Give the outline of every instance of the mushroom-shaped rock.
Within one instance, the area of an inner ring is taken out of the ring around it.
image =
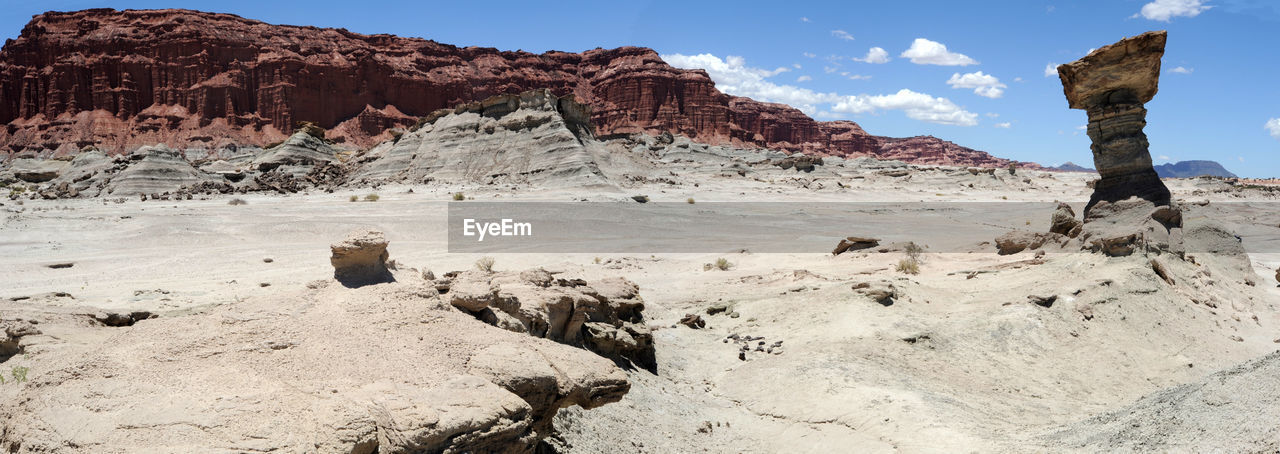
[[[1086,110],[1089,120],[1087,132],[1091,140],[1095,165],[1101,177],[1095,185],[1093,194],[1085,210],[1086,217],[1092,207],[1100,201],[1114,202],[1136,196],[1159,205],[1168,205],[1171,194],[1152,167],[1148,141],[1144,132],[1146,110],[1142,104],[1151,100],[1157,91],[1158,78],[1167,35],[1164,31],[1143,33],[1097,49],[1082,59],[1057,67],[1070,108]]]
[[[380,283],[393,282],[394,278],[387,267],[388,254],[387,249],[388,242],[381,231],[367,229],[350,232],[346,239],[331,245],[331,263],[334,268],[334,278],[347,287],[357,287]]]

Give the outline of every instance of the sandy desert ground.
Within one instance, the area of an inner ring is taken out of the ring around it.
[[[564,408],[554,418],[556,433],[548,442],[561,452],[883,452],[1166,450],[1275,450],[1277,408],[1255,402],[1275,402],[1274,358],[1222,382],[1211,374],[1275,352],[1280,341],[1280,291],[1273,276],[1280,254],[1272,252],[1280,229],[1273,193],[1221,189],[1221,180],[1172,180],[1167,183],[1188,206],[1183,222],[1211,218],[1237,231],[1254,250],[1244,259],[1202,257],[1197,263],[1146,254],[1117,257],[1070,251],[997,255],[992,244],[974,244],[971,251],[923,252],[918,275],[897,272],[894,265],[907,256],[899,247],[841,254],[736,252],[663,254],[448,253],[447,208],[453,192],[463,191],[475,201],[587,201],[629,203],[631,194],[647,194],[655,201],[732,202],[748,193],[753,200],[797,204],[858,201],[900,202],[1084,201],[1091,174],[1021,171],[1018,176],[969,174],[962,169],[915,170],[907,180],[851,168],[825,166],[810,174],[767,168],[748,178],[716,175],[705,165],[687,164],[670,169],[677,178],[699,179],[700,185],[639,184],[623,188],[502,188],[444,185],[396,185],[283,196],[260,194],[214,196],[188,201],[115,201],[100,199],[6,201],[0,246],[0,291],[6,316],[40,321],[41,334],[23,337],[24,351],[4,364],[29,368],[28,384],[72,366],[50,358],[80,351],[92,358],[119,342],[144,353],[174,341],[145,326],[245,307],[272,307],[280,301],[305,301],[309,283],[332,278],[327,246],[357,227],[383,230],[398,267],[441,272],[472,269],[482,255],[494,257],[496,271],[543,268],[558,276],[596,280],[619,276],[638,284],[657,357],[656,373],[633,367],[624,372],[632,387],[620,401],[590,409]],[[127,327],[104,327],[76,314],[131,313],[140,310],[159,316]],[[1162,422],[1172,407],[1143,403],[1202,390],[1205,380],[1222,389],[1180,404],[1181,418]],[[1047,232],[1051,213],[1046,211],[1025,225],[1015,218],[983,225],[994,237],[1013,228]],[[891,305],[881,304],[854,287],[862,283],[894,289]],[[209,369],[227,380],[274,381],[284,378]],[[848,235],[935,237],[938,233],[850,231]],[[0,385],[0,400],[30,399],[27,389]],[[1152,269],[1152,257],[1164,261],[1175,284],[1164,281]],[[676,323],[688,314],[699,314],[707,325],[699,330]],[[910,225],[913,214],[885,213],[887,225]],[[347,198],[377,192],[377,202],[349,202]],[[703,267],[721,257],[733,264],[726,270]]]

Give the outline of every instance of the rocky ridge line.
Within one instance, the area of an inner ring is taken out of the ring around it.
[[[666,64],[652,49],[632,47],[574,53],[551,51],[542,54],[475,47],[458,47],[422,39],[352,33],[343,29],[273,25],[232,15],[183,10],[131,10],[94,9],[74,12],[51,12],[35,16],[16,40],[8,40],[0,52],[0,139],[0,154],[54,152],[64,156],[89,147],[122,154],[142,146],[163,144],[176,149],[213,149],[268,145],[286,139],[299,121],[312,121],[330,130],[333,140],[362,149],[390,137],[394,128],[407,126],[436,110],[501,94],[547,87],[560,96],[571,94],[592,109],[591,119],[601,135],[672,132],[700,142],[841,156],[872,156],[928,164],[1003,167],[1010,161],[929,136],[898,139],[869,135],[852,121],[819,122],[786,105],[765,103],[721,93],[704,71],[679,69]]]

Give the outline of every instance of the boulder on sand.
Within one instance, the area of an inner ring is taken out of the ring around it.
[[[1052,216],[1050,232],[1059,234],[1074,238],[1080,234],[1082,228],[1083,222],[1075,217],[1075,214],[1070,205],[1060,202]]]
[[[995,239],[996,246],[1000,255],[1008,255],[1013,254],[1027,250],[1036,250],[1049,243],[1058,243],[1065,239],[1065,236],[1055,233],[1032,232],[1019,230],[1006,233]]]
[[[334,278],[347,287],[353,288],[368,285],[395,281],[387,266],[388,254],[387,249],[388,242],[381,231],[365,229],[352,232],[342,241],[331,245],[331,263],[334,268]]]
[[[879,245],[879,240],[874,238],[854,237],[850,236],[840,240],[838,244],[832,252],[833,255],[837,255],[852,250],[858,250],[871,248]]]

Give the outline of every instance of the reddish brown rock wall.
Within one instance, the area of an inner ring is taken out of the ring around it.
[[[662,61],[654,50],[634,47],[537,54],[472,47],[462,48],[421,39],[357,34],[340,29],[272,25],[231,15],[181,10],[125,10],[97,9],[66,13],[51,12],[35,16],[17,39],[5,42],[0,58],[0,152],[53,149],[65,155],[90,145],[117,153],[157,142],[176,147],[219,147],[229,145],[260,145],[283,140],[298,121],[311,121],[330,129],[332,138],[363,148],[388,137],[387,128],[406,125],[435,110],[500,94],[548,87],[560,96],[571,93],[591,108],[599,134],[672,131],[707,143],[757,146],[830,155],[875,155],[921,162],[1003,166],[1007,161],[930,137],[895,140],[868,135],[852,122],[817,122],[792,107],[721,94],[704,71],[676,69]]]

